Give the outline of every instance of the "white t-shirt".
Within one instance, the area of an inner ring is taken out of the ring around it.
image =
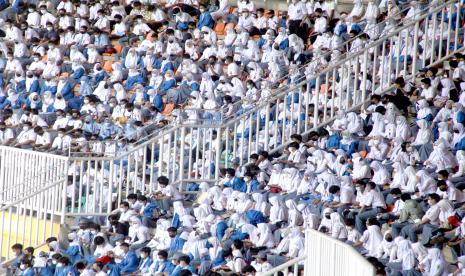
[[[423,220],[427,218],[430,220],[430,224],[437,225],[441,224],[440,223],[439,217],[440,211],[439,205],[435,204],[428,209],[422,219]]]

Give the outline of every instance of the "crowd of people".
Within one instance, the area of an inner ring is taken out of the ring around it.
[[[222,169],[219,183],[190,183],[186,189],[197,194],[185,194],[167,177],[159,176],[154,184],[135,172],[131,181],[150,188],[127,196],[118,206],[95,200],[115,186],[108,167],[98,165],[72,169],[73,180],[67,197],[81,197],[77,185],[87,187],[87,201],[111,213],[108,217],[91,217],[79,219],[78,230],[47,239],[48,252],[35,252],[16,243],[12,248],[16,256],[8,269],[22,275],[215,275],[219,274],[252,275],[263,272],[304,254],[304,229],[312,228],[352,245],[374,265],[379,275],[465,275],[465,197],[463,181],[465,177],[465,54],[458,52],[440,64],[423,68],[411,81],[398,77],[392,80],[393,89],[385,94],[370,93],[370,105],[361,113],[339,111],[333,123],[303,136],[294,133],[284,151],[272,154],[262,150],[246,153],[250,162],[241,166],[235,156],[230,168]],[[86,149],[92,153],[118,152],[125,143],[139,140],[148,134],[143,126],[155,124],[155,128],[167,125],[174,118],[215,119],[240,113],[272,94],[274,89],[296,83],[328,66],[346,52],[361,49],[370,41],[390,32],[403,20],[415,19],[423,11],[419,2],[369,1],[367,8],[357,0],[350,14],[338,11],[334,1],[291,1],[286,14],[256,9],[253,1],[239,1],[236,9],[230,9],[228,1],[206,3],[176,2],[158,5],[135,1],[127,4],[103,1],[24,3],[17,0],[3,11],[5,32],[1,51],[8,58],[2,75],[4,91],[0,137],[5,145],[59,152]],[[406,29],[399,52],[407,60],[410,30]],[[211,144],[197,144],[201,151],[222,150]],[[429,49],[425,41],[423,49],[430,56],[445,49]],[[457,6],[450,16],[463,13],[463,6]],[[121,139],[123,144],[110,147],[111,141]],[[106,186],[94,191],[90,183]],[[449,21],[446,16],[436,19],[444,24]],[[385,54],[393,56],[397,49],[393,47]],[[374,83],[385,76],[370,76]]]
[[[393,0],[369,2],[367,6],[357,0],[351,12],[338,11],[336,0],[302,1],[291,1],[287,11],[275,11],[258,8],[252,0],[239,0],[236,7],[231,7],[228,1],[169,1],[165,3],[155,3],[144,1],[18,1],[2,4],[0,42],[0,68],[2,78],[0,84],[0,144],[56,153],[83,152],[99,155],[124,151],[131,144],[173,121],[219,120],[239,114],[270,96],[275,90],[299,82],[302,78],[284,78],[289,74],[304,73],[311,76],[349,51],[355,51],[386,33],[401,22],[414,18],[420,14],[423,3],[397,3]],[[315,61],[305,69],[300,66]]]

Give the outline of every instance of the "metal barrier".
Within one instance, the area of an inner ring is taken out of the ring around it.
[[[45,183],[42,188],[20,199],[0,207],[0,250],[2,261],[9,260],[12,258],[11,246],[16,243],[20,243],[26,246],[38,247],[43,244],[48,237],[57,236],[60,228],[60,223],[63,223],[65,214],[63,193],[66,189],[66,182],[63,178],[56,181],[50,181]]]
[[[66,157],[56,155],[10,147],[0,146],[0,199],[2,203],[12,202],[27,195],[44,186],[45,183],[50,183],[64,178],[67,174],[67,166],[68,162]]]
[[[412,78],[420,68],[441,60],[464,46],[458,44],[463,41],[461,13],[456,12],[455,5],[459,1],[449,1],[420,16],[398,29],[333,64],[316,75],[305,75],[302,82],[272,96],[266,101],[224,122],[205,121],[201,124],[179,124],[173,128],[163,129],[155,136],[115,156],[102,157],[84,156],[65,157],[11,148],[1,147],[0,176],[4,190],[18,183],[17,176],[25,174],[32,175],[50,162],[63,168],[67,172],[70,185],[66,194],[70,202],[67,206],[67,212],[76,214],[89,213],[107,213],[129,193],[138,191],[149,192],[156,190],[156,180],[159,175],[167,175],[172,182],[177,182],[181,191],[186,191],[185,178],[195,182],[219,179],[221,168],[229,167],[234,158],[241,165],[248,162],[250,154],[262,150],[279,151],[288,143],[291,133],[305,134],[332,121],[339,111],[344,112],[364,110],[369,95],[377,91],[382,92],[391,87],[393,79],[401,75],[407,79]],[[50,172],[49,179],[59,178],[58,172]],[[448,11],[456,16],[447,17]],[[45,183],[40,179],[34,183]],[[421,52],[418,45],[423,45]]]
[[[329,236],[309,228],[306,232],[306,245],[305,249],[306,255],[304,267],[306,276],[358,276],[374,276],[376,271],[374,267],[361,255],[352,247],[348,244],[332,238]]]

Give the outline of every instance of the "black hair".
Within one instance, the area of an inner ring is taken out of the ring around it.
[[[161,176],[157,178],[157,182],[160,184],[164,185],[168,185],[169,183],[169,179],[165,176]]]
[[[328,190],[330,194],[335,194],[340,191],[340,187],[339,186],[333,185],[334,186],[330,186]]]

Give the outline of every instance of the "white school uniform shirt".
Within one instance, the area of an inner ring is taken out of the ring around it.
[[[148,25],[144,23],[140,23],[136,25],[135,25],[133,29],[133,33],[136,35],[144,35],[152,30],[148,26]]]
[[[50,13],[48,12],[47,12],[41,16],[40,24],[42,28],[46,28],[47,23],[50,22],[53,24],[55,24],[57,22],[57,18]]]
[[[100,30],[109,29],[110,27],[110,21],[106,18],[108,17],[104,16],[99,18],[98,19],[94,25],[96,27],[100,29]]]
[[[12,139],[13,137],[14,139],[14,134],[12,129],[8,128],[7,128],[3,131],[0,130],[0,143],[2,143],[2,144],[7,141]]]
[[[40,145],[46,145],[51,143],[51,138],[50,133],[46,132],[45,131],[43,135],[37,135],[36,137],[35,144]]]
[[[57,136],[54,140],[52,144],[52,149],[63,150],[69,148],[71,143],[71,137],[68,135],[66,135],[62,137]]]
[[[41,14],[36,11],[33,12],[28,14],[26,21],[30,27],[35,28],[35,29],[40,28],[41,18]]]
[[[295,4],[291,3],[288,8],[288,16],[289,20],[302,20],[305,15],[307,14],[306,5],[306,4],[300,1]]]
[[[17,27],[12,25],[10,28],[5,28],[5,33],[6,35],[4,39],[7,41],[13,41],[15,40],[22,41],[23,39],[21,30]]]
[[[29,54],[28,48],[27,48],[26,44],[22,43],[16,43],[14,49],[13,55],[18,58],[27,57]]]
[[[74,7],[73,3],[71,1],[63,2],[63,1],[59,3],[56,9],[56,10],[65,9],[66,12],[71,14],[74,13],[75,8]]]
[[[28,129],[30,130],[24,130],[20,132],[16,139],[18,143],[23,143],[30,140],[36,140],[36,134],[33,129]]]
[[[295,151],[290,153],[288,157],[288,161],[292,161],[294,163],[300,163],[301,161],[301,156],[302,156],[300,151],[298,150]]]
[[[81,46],[85,46],[89,44],[90,44],[91,39],[89,34],[85,33],[83,34],[79,33],[75,35],[74,40],[76,44],[76,45]]]
[[[166,196],[171,197],[172,200],[178,200],[182,199],[182,197],[177,189],[175,188],[171,185],[167,185],[166,187],[161,190],[161,193]]]
[[[61,29],[65,30],[69,27],[74,25],[74,18],[73,18],[70,16],[63,16],[65,17],[60,17],[58,24]]]
[[[14,58],[13,60],[7,62],[5,69],[6,70],[14,72],[18,72],[23,73],[22,65],[19,60],[18,60]]]
[[[122,36],[126,34],[127,30],[126,25],[122,22],[115,24],[113,30],[114,34],[120,36]]]
[[[427,218],[431,221],[428,223],[435,225],[439,225],[440,223],[439,217],[440,213],[441,212],[439,207],[438,204],[434,204],[436,205],[430,206],[430,207],[422,218],[422,220],[426,218]]]
[[[320,18],[316,18],[315,21],[314,28],[315,32],[320,33],[324,33],[326,31],[327,27],[327,19],[324,17],[318,17]]]

